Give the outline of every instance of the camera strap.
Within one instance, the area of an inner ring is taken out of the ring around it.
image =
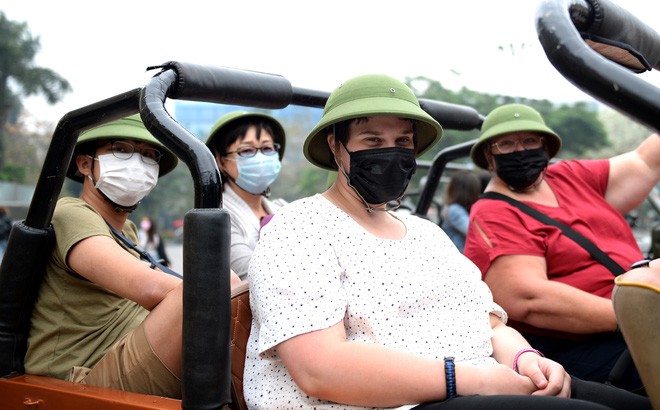
[[[178,278],[183,279],[183,276],[169,268],[156,259],[148,252],[143,248],[137,244],[136,244],[122,234],[113,227],[106,221],[106,223],[116,237],[120,239],[129,249],[133,250],[139,254],[141,260],[146,261],[150,263],[152,269],[158,267],[162,271]]]

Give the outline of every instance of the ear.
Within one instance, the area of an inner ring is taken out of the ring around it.
[[[81,154],[76,157],[76,163],[78,170],[83,176],[85,178],[91,174],[94,160],[90,157],[86,155]]]
[[[486,146],[482,147],[482,148],[484,156],[488,165],[488,171],[494,171],[495,167],[495,161],[492,153],[488,146]]]
[[[335,147],[335,138],[334,134],[330,133],[329,132],[326,138],[330,150],[336,158]]]
[[[226,168],[224,164],[225,164],[225,160],[220,154],[216,154],[215,157],[216,163],[221,174],[225,172]]]

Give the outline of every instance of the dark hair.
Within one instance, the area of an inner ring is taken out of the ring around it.
[[[78,155],[86,155],[94,157],[96,152],[97,148],[102,146],[113,140],[110,138],[101,139],[89,141],[79,144],[75,149],[75,154],[73,159],[75,162],[75,157]]]
[[[359,124],[359,123],[367,121],[370,117],[359,117],[346,120],[342,121],[329,125],[325,130],[327,135],[332,133],[335,137],[336,142],[338,142],[345,146],[348,142],[349,134],[349,128],[351,123]],[[413,142],[416,148],[417,147],[416,120],[409,119],[413,126]],[[337,170],[337,166],[335,162],[333,162],[333,167]]]
[[[449,183],[447,186],[445,196],[446,205],[455,203],[461,205],[469,212],[472,205],[478,200],[482,190],[482,185],[480,179],[474,172],[467,170],[458,170],[453,173]]]
[[[147,241],[153,243],[155,243],[155,238],[158,232],[157,225],[155,221],[155,220],[148,216],[146,216],[142,219],[146,219],[150,222],[150,226],[147,232]]]
[[[271,135],[275,142],[282,143],[281,141],[278,141],[279,136],[272,126],[271,121],[253,118],[247,118],[235,121],[220,129],[221,134],[213,138],[211,147],[214,156],[226,156],[228,147],[237,141],[245,139],[248,130],[252,127],[256,127],[256,139],[260,140],[263,130]],[[227,181],[227,176],[221,172],[221,178],[224,185]]]

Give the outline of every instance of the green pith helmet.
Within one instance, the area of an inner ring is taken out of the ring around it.
[[[473,162],[481,168],[488,169],[488,164],[483,149],[484,144],[496,137],[506,134],[523,131],[539,132],[545,136],[544,144],[547,149],[549,157],[552,158],[557,154],[561,146],[561,138],[551,129],[546,124],[542,117],[534,108],[521,104],[508,104],[499,107],[493,110],[488,114],[483,123],[481,129],[481,134],[477,142],[472,148],[470,154]]]
[[[303,150],[305,157],[313,164],[324,169],[335,170],[336,166],[332,153],[326,139],[327,135],[327,127],[335,123],[355,118],[387,115],[416,120],[417,157],[436,144],[442,135],[442,129],[439,123],[427,113],[421,109],[417,98],[409,87],[400,81],[385,75],[364,75],[350,79],[333,91],[326,103],[322,118],[306,139]]]
[[[266,120],[271,126],[275,135],[273,135],[274,142],[280,144],[279,157],[281,161],[283,157],[286,141],[284,128],[276,119],[264,113],[241,111],[237,111],[223,115],[213,126],[207,139],[206,144],[212,152],[217,143],[218,139],[221,138],[221,130],[238,121],[253,120],[261,121]]]
[[[159,178],[172,171],[176,167],[178,160],[176,156],[162,145],[144,126],[138,113],[124,118],[107,123],[83,132],[78,138],[71,162],[67,171],[67,176],[73,180],[79,182],[83,182],[83,177],[78,171],[76,161],[77,156],[81,153],[81,148],[88,142],[107,139],[110,140],[121,139],[145,142],[153,145],[159,149],[163,155],[159,163]]]

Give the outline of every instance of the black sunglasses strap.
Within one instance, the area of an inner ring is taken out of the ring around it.
[[[505,201],[538,220],[548,225],[554,226],[560,229],[564,235],[568,237],[587,250],[592,257],[603,265],[616,276],[617,276],[627,271],[622,267],[599,248],[595,244],[578,232],[566,225],[531,207],[523,203],[505,195],[495,192],[486,192],[481,195],[480,198],[492,199]]]

